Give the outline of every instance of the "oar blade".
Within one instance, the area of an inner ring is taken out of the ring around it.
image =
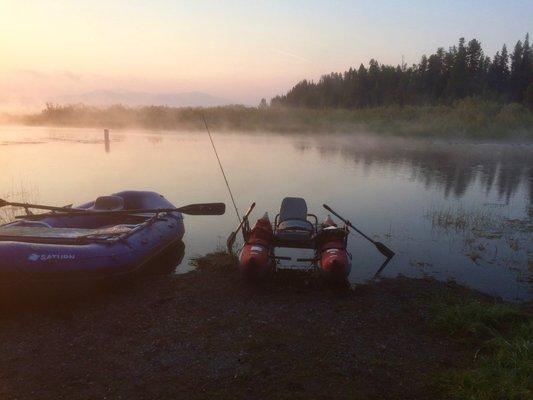
[[[384,256],[388,258],[392,258],[395,254],[392,250],[387,247],[387,246],[380,242],[374,242],[375,246]]]
[[[2,199],[0,199],[0,208],[3,207],[7,206],[8,204],[8,202],[6,200]]]
[[[192,204],[178,208],[177,211],[185,214],[192,215],[224,215],[226,207],[224,203],[200,203],[198,204]]]

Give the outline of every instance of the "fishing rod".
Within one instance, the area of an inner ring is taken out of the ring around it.
[[[202,116],[205,126],[207,132],[214,151],[216,157],[228,190],[230,195],[231,200],[235,210],[239,223],[241,223],[241,218],[231,189],[226,175],[224,170],[219,156],[217,151],[208,126],[207,121],[204,114],[202,114]]]

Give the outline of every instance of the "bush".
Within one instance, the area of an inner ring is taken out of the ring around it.
[[[138,127],[148,129],[183,130],[197,130],[204,129],[202,115],[206,116],[210,125],[217,129],[254,131],[297,132],[340,132],[353,133],[362,129],[379,133],[422,136],[437,135],[476,137],[503,137],[518,134],[533,138],[533,112],[526,107],[518,104],[503,105],[495,102],[484,101],[470,98],[459,101],[449,106],[442,105],[432,106],[393,106],[359,109],[315,109],[272,107],[260,108],[240,106],[231,106],[207,108],[178,108],[162,106],[130,107],[119,105],[104,108],[81,105],[58,106],[50,104],[39,114],[24,116],[22,122],[32,125],[49,125],[117,128]]]

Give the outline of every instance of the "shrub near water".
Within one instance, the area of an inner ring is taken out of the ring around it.
[[[438,389],[449,398],[478,400],[505,399],[531,399],[533,395],[533,327],[533,322],[531,318],[523,314],[516,308],[507,304],[488,304],[477,301],[469,301],[462,303],[439,299],[431,306],[432,318],[432,325],[438,330],[457,338],[473,349],[473,361],[471,366],[463,370],[453,370],[437,377],[435,383]]]

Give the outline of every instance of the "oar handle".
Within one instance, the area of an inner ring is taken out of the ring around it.
[[[239,225],[237,231],[240,230],[245,223],[248,217],[254,208],[255,208],[256,204],[254,201],[250,206],[246,213],[244,214],[240,224]]]
[[[238,233],[241,229],[246,221],[249,215],[255,207],[257,203],[253,202],[250,206],[249,208],[243,216],[240,222],[236,228],[235,231],[231,232],[227,240],[227,243],[228,253],[232,253],[233,245],[235,241],[236,237]]]
[[[361,235],[365,238],[371,242],[375,244],[375,241],[371,238],[369,237],[354,226],[352,225],[350,221],[347,220],[341,216],[328,206],[329,205],[323,204],[323,207],[334,215]]]

